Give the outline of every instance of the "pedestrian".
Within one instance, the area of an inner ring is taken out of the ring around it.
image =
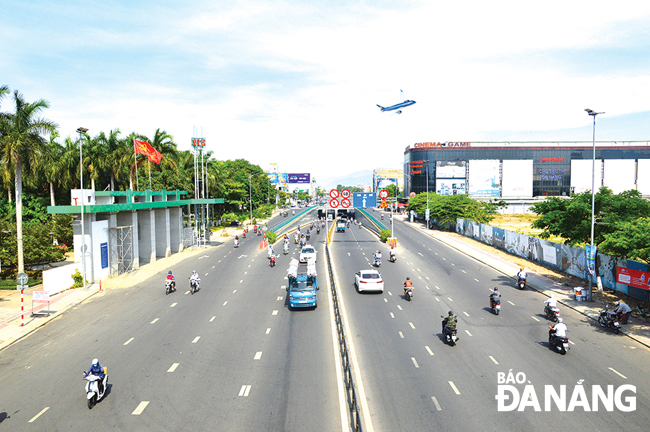
[[[631,313],[631,308],[625,303],[621,301],[618,301],[614,303],[615,308],[614,312],[618,315],[620,322],[622,318],[622,324],[627,324]]]

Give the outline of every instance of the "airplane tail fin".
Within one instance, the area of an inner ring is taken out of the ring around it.
[[[377,104],[378,107],[383,110],[385,108]]]

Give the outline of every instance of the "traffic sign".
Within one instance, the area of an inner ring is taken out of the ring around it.
[[[380,205],[381,208],[386,208],[388,207],[388,203],[387,205],[386,200],[382,200],[382,203]]]
[[[351,194],[350,190],[346,189],[343,189],[340,194],[341,197],[345,199],[346,199],[350,198]]]
[[[384,189],[382,189],[379,193],[379,197],[383,200],[385,200],[389,195],[388,191]]]
[[[329,203],[331,208],[337,208],[339,205],[339,201],[336,199],[331,199]]]
[[[349,199],[346,198],[341,201],[341,206],[346,209],[350,207],[351,203]]]
[[[23,272],[17,274],[17,283],[20,285],[27,285],[29,278],[27,274]]]
[[[339,195],[339,191],[336,189],[331,189],[329,194],[332,199],[336,199]]]
[[[377,207],[377,193],[365,193],[353,193],[353,206],[356,208]]]

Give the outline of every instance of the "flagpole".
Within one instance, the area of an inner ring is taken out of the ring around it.
[[[135,162],[136,180],[136,191],[139,190],[138,170],[137,163],[137,156],[135,144],[136,139],[134,137],[134,158]]]
[[[150,190],[152,190],[151,176],[150,169],[150,161],[151,160],[147,159],[148,166],[149,180],[150,186]]]

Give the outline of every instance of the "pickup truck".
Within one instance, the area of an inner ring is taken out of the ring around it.
[[[345,232],[346,224],[347,224],[346,220],[342,219],[338,219],[336,223],[336,232]]]
[[[311,260],[304,264],[299,263],[295,258],[291,260],[290,265],[287,271],[288,285],[286,289],[288,294],[290,308],[297,308],[310,307],[317,308],[318,287],[317,282],[317,275],[315,261]]]

